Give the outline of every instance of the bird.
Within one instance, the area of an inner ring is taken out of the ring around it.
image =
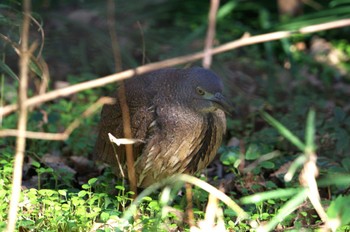
[[[226,114],[231,114],[233,106],[223,94],[223,84],[219,77],[212,71],[199,67],[190,68],[166,68],[133,77],[124,81],[126,101],[130,111],[131,129],[133,138],[143,142],[133,145],[135,160],[134,164],[137,180],[137,187],[145,188],[154,183],[178,173],[194,174],[206,168],[215,157],[226,130]],[[123,122],[120,104],[118,100],[114,105],[103,105],[98,134],[94,150],[95,159],[111,165],[117,176],[121,177],[121,173],[127,173],[125,150],[125,145],[118,146],[110,142],[108,135],[109,132],[117,138],[123,138]],[[117,98],[117,91],[111,96]]]

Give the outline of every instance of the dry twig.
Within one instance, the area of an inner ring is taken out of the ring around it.
[[[115,4],[114,0],[107,0],[107,6],[108,22],[109,32],[111,37],[112,49],[114,57],[116,71],[119,72],[122,70],[122,66],[119,46],[118,45],[117,35],[115,29]],[[129,108],[127,104],[125,92],[125,87],[123,81],[121,81],[118,91],[118,100],[119,100],[122,112],[123,124],[124,137],[128,139],[132,139],[131,124]],[[128,177],[130,184],[131,190],[135,193],[132,198],[136,198],[137,194],[137,178],[135,173],[134,164],[134,159],[133,148],[132,144],[125,144],[126,152],[126,156],[128,171]]]
[[[301,185],[302,185],[309,188],[308,191],[308,198],[323,222],[327,225],[328,219],[327,215],[320,201],[321,198],[318,189],[316,179],[319,173],[316,163],[317,157],[316,153],[312,151],[311,151],[307,153],[308,159],[304,165],[303,169],[299,177]]]
[[[199,52],[190,55],[186,55],[140,66],[134,69],[127,70],[100,78],[70,86],[33,97],[22,103],[27,106],[27,107],[52,100],[61,97],[67,96],[77,92],[99,87],[137,75],[149,72],[155,70],[195,61],[204,57],[204,52]],[[246,37],[227,43],[212,49],[211,54],[218,54],[241,47],[255,44],[287,38],[297,33],[304,34],[327,30],[342,27],[350,26],[350,19],[343,19],[336,21],[304,27],[298,30],[292,31],[284,31],[274,32],[256,36]],[[18,105],[16,104],[0,107],[0,116],[6,115],[18,109]]]
[[[20,60],[19,62],[20,76],[18,105],[19,107],[18,130],[19,131],[18,136],[16,142],[16,152],[15,156],[13,173],[12,186],[12,190],[10,203],[8,215],[7,227],[7,231],[10,232],[14,231],[15,229],[17,218],[17,213],[20,196],[22,179],[22,171],[23,165],[24,153],[26,142],[25,133],[27,125],[27,106],[24,104],[27,98],[28,73],[29,69],[28,67],[30,55],[33,51],[33,47],[29,48],[28,44],[29,44],[28,38],[30,23],[30,13],[31,9],[30,0],[23,0],[23,7],[24,15],[21,36],[22,41],[20,51]]]
[[[112,104],[116,103],[114,98],[107,97],[103,97],[98,100],[98,101],[91,105],[88,109],[83,112],[82,117],[78,118],[75,119],[66,129],[63,133],[49,133],[43,132],[25,131],[25,135],[24,133],[25,138],[33,139],[48,140],[67,140],[70,135],[80,124],[83,119],[88,117],[94,113],[100,107],[105,104]],[[20,134],[19,130],[9,129],[3,129],[5,130],[0,130],[0,137],[5,137],[12,136],[16,137]]]
[[[186,194],[186,198],[187,202],[186,211],[188,217],[187,222],[190,228],[194,226],[195,226],[195,222],[193,210],[193,204],[192,185],[188,183],[185,184]]]
[[[204,57],[202,63],[203,67],[207,69],[209,69],[211,65],[212,59],[212,55],[211,51],[212,49],[215,36],[216,18],[217,13],[220,1],[221,0],[211,0],[210,11],[208,17],[208,21],[209,23],[207,31],[207,35],[205,43],[204,53]]]

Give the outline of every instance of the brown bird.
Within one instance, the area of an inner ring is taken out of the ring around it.
[[[135,159],[135,168],[138,181],[137,186],[144,188],[153,183],[177,173],[185,173],[192,174],[203,169],[213,160],[220,145],[226,128],[225,112],[231,112],[231,106],[222,94],[222,83],[217,75],[206,69],[196,67],[187,69],[163,69],[129,79],[125,81],[126,98],[130,111],[131,126],[133,138],[138,139],[145,142],[134,145]],[[125,174],[126,172],[125,145],[117,146],[109,141],[108,133],[112,134],[117,138],[123,138],[123,124],[120,106],[118,101],[115,105],[105,105],[102,110],[98,136],[95,147],[95,155],[97,160],[101,160],[116,168],[115,172],[120,176],[121,171],[119,167],[116,154]]]

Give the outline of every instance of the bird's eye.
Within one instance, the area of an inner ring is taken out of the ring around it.
[[[202,95],[206,94],[205,93],[205,92],[202,88],[198,87],[196,89],[197,94]]]

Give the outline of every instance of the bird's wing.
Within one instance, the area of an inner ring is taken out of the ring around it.
[[[122,131],[122,120],[121,113],[119,107],[119,103],[111,105],[104,105],[101,113],[101,117],[99,125],[99,131],[97,139],[95,145],[94,153],[94,157],[96,160],[100,160],[107,163],[112,164],[117,161],[115,155],[117,147],[110,142],[108,135],[110,133],[117,138],[121,138],[123,134]],[[118,151],[122,153],[124,151]]]
[[[101,113],[101,117],[99,127],[99,132],[96,143],[94,153],[95,159],[105,162],[114,166],[114,164],[124,166],[125,162],[125,146],[123,145],[118,146],[115,144],[110,142],[108,135],[110,133],[117,138],[124,138],[123,127],[123,121],[119,101],[115,105],[104,105]],[[129,110],[130,114],[132,135],[134,139],[145,141],[147,139],[148,127],[154,119],[154,109],[148,101],[144,100],[140,103],[127,94]],[[144,145],[142,142],[133,145],[134,149],[134,156],[136,160],[140,154]]]

